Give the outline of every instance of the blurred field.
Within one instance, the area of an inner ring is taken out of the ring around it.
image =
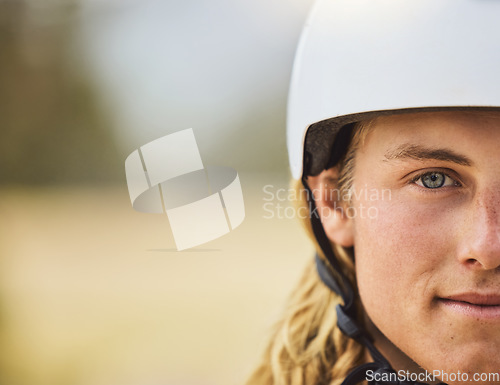
[[[240,227],[219,239],[185,252],[176,252],[166,216],[139,213],[132,210],[125,185],[106,188],[93,187],[7,188],[0,189],[0,257],[1,263],[0,296],[0,383],[8,385],[230,385],[242,383],[261,353],[269,328],[279,315],[286,296],[299,277],[301,270],[312,255],[310,244],[296,220],[264,219],[262,187],[270,182],[287,188],[287,181],[281,176],[240,174],[246,209],[246,219]]]

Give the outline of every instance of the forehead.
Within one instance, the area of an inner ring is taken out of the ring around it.
[[[470,111],[444,111],[442,112],[433,112],[417,113],[379,117],[370,122],[369,127],[360,149],[364,151],[371,149],[385,150],[389,152],[406,143],[422,146],[443,146],[468,151],[485,150],[499,152],[497,147],[500,143],[500,112],[490,111],[486,112]]]

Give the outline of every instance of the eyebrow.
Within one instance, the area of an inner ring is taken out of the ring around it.
[[[449,149],[443,148],[427,148],[419,145],[409,144],[403,144],[394,149],[387,151],[385,155],[386,160],[402,160],[406,159],[427,160],[435,160],[451,162],[461,165],[468,166],[472,166],[473,162],[468,158]]]

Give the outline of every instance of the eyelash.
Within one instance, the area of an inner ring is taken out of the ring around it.
[[[447,173],[440,170],[432,170],[430,171],[426,171],[419,174],[413,177],[410,181],[410,183],[416,185],[421,188],[428,191],[433,191],[440,190],[446,187],[461,187],[462,185],[457,179],[457,178],[452,177]],[[446,186],[446,185],[434,188],[425,187],[425,186],[417,184],[416,182],[420,180],[424,177],[433,174],[441,174],[446,178],[447,178],[451,179],[454,183],[454,184],[450,186]]]

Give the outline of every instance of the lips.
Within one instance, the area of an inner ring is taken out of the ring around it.
[[[444,307],[453,312],[470,317],[473,317],[477,319],[492,320],[496,320],[500,321],[500,294],[496,293],[472,293],[463,293],[440,298],[439,301]]]
[[[490,294],[468,293],[463,293],[465,294],[453,295],[442,299],[446,300],[465,303],[478,306],[500,306],[500,294]]]

